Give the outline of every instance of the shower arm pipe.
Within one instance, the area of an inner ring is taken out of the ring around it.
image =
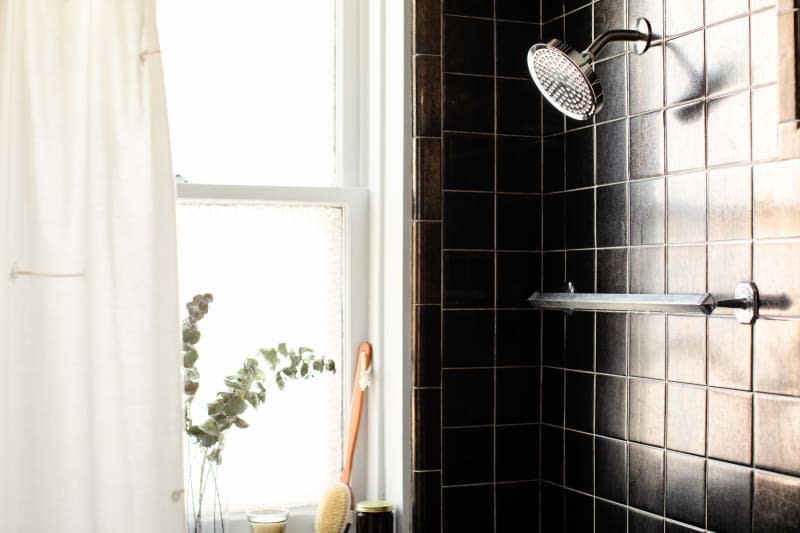
[[[640,42],[641,44],[634,47],[635,53],[642,54],[650,47],[652,35],[650,23],[646,19],[640,18],[637,22],[637,30],[618,29],[607,30],[593,40],[583,53],[589,56],[594,60],[604,47],[613,42],[623,41],[626,42]]]
[[[735,316],[740,323],[751,324],[758,315],[758,290],[753,282],[743,282],[736,286],[733,299],[716,300],[710,293],[698,294],[629,294],[607,293],[576,293],[571,283],[566,284],[566,292],[556,293],[547,293],[535,292],[528,300],[531,306],[537,309],[570,311],[619,311],[642,312],[684,313],[710,315],[717,308],[731,308],[735,310]]]

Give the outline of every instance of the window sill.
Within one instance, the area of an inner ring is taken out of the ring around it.
[[[316,506],[304,506],[302,507],[290,508],[290,515],[286,529],[286,533],[314,533],[314,523],[316,516]],[[245,513],[229,513],[226,533],[250,533],[250,528]]]

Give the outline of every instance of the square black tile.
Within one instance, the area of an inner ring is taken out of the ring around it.
[[[594,370],[594,313],[590,312],[577,312],[566,317],[565,367],[573,369],[590,371]]]
[[[566,256],[566,252],[546,252],[542,254],[542,266],[543,270],[542,287],[544,292],[561,292],[564,287],[567,280],[565,270]]]
[[[754,398],[754,421],[753,425],[754,445],[754,466],[789,474],[800,477],[800,454],[794,452],[800,442],[800,398],[782,396],[757,394]]]
[[[454,14],[479,17],[493,17],[493,0],[443,0],[443,13],[448,14]]]
[[[495,0],[495,17],[498,19],[503,19],[533,22],[540,22],[540,7],[539,2],[520,2],[517,0]]]
[[[565,431],[565,486],[585,492],[591,493],[593,491],[594,459],[594,438],[590,435],[582,433],[570,431]]]
[[[595,488],[597,496],[622,503],[627,503],[628,474],[627,444],[623,441],[599,437],[595,438]]]
[[[657,446],[664,446],[665,382],[636,379],[629,379],[629,440],[637,442],[641,442]]]
[[[542,395],[541,400],[542,422],[562,426],[564,417],[564,371],[545,367],[542,370]]]
[[[564,249],[565,243],[565,194],[555,194],[543,196],[543,250],[559,250]]]
[[[597,242],[597,247],[608,247],[623,246],[627,244],[627,188],[625,184],[598,187],[596,192]]]
[[[494,254],[490,252],[444,252],[443,257],[444,273],[443,271],[444,307],[492,307],[494,303]]]
[[[492,75],[493,71],[494,41],[494,23],[490,20],[486,20],[456,16],[444,16],[444,43],[443,66],[445,72]]]
[[[442,149],[440,139],[424,138],[416,138],[415,151],[413,194],[413,219],[418,220],[441,220],[442,167]]]
[[[664,533],[664,520],[659,518],[636,511],[632,509],[629,509],[628,514],[628,533]]]
[[[541,334],[540,321],[541,313],[533,310],[509,311],[502,310],[497,312],[496,319],[496,362],[497,366],[510,365],[538,365],[540,361],[540,340]]]
[[[592,9],[589,4],[592,2],[585,0],[565,0],[565,11],[567,14],[565,17],[564,28],[565,42],[569,43],[577,49],[583,50],[591,43],[593,27],[592,18]],[[572,11],[582,6],[586,6],[576,11]]]
[[[448,192],[444,194],[444,214],[443,221],[444,241],[443,248],[450,249],[494,250],[494,195],[486,193]]]
[[[521,368],[497,368],[496,373],[497,386],[496,397],[496,424],[510,424],[538,422],[539,412],[539,387],[540,367]]]
[[[542,180],[543,192],[555,192],[564,190],[565,186],[565,135],[557,135],[542,139]]]
[[[664,379],[666,362],[665,346],[666,340],[666,321],[664,316],[652,314],[629,314],[629,368],[631,376],[649,377],[659,379]]]
[[[443,154],[444,188],[454,190],[492,191],[494,186],[494,138],[490,135],[482,135],[447,133],[443,137]]]
[[[659,108],[664,105],[663,63],[663,55],[660,50],[654,54],[631,55],[628,62],[629,72],[629,89],[630,113],[638,113]],[[649,2],[652,0],[635,0],[639,2]],[[640,16],[636,14],[633,18]]]
[[[495,533],[517,533],[521,524],[538,522],[539,496],[539,481],[530,481],[517,483],[502,483],[495,486],[495,502],[497,512]]]
[[[628,120],[619,120],[602,124],[598,124],[596,128],[596,183],[601,184],[620,182],[627,180],[628,170]],[[611,0],[606,0],[600,3],[616,3]]]
[[[577,533],[592,533],[594,522],[594,499],[584,494],[569,490],[565,490],[565,508],[570,511],[565,513],[565,531]]]
[[[711,530],[721,533],[736,533],[751,531],[752,517],[753,474],[750,469],[713,461],[707,461],[707,527]]]
[[[602,249],[597,251],[597,291],[603,293],[623,293],[627,292],[628,281],[627,277],[628,269],[628,248],[616,248],[614,249]]]
[[[492,369],[480,370],[444,370],[443,375],[443,426],[452,426],[488,425],[493,423],[494,405],[494,374]]]
[[[552,366],[563,367],[564,363],[565,335],[565,317],[563,313],[559,311],[546,311],[542,313],[542,364]]]
[[[661,111],[647,114],[635,116],[630,119],[630,159],[629,163],[630,175],[631,179],[662,175],[664,171],[664,136],[663,115]]]
[[[441,62],[439,56],[428,56],[423,55],[414,57],[414,99],[415,103],[414,114],[414,131],[417,136],[436,137],[441,135],[442,121],[442,112],[441,99],[442,93],[441,76]]]
[[[594,3],[594,35],[598,36],[602,33],[608,30],[622,28],[627,26],[625,18],[625,3],[614,0],[602,0]],[[598,58],[603,58],[618,54],[625,51],[625,44],[620,42],[608,44],[598,55]]]
[[[492,78],[466,75],[444,74],[444,129],[452,131],[460,131],[480,133],[494,133],[494,84]]]
[[[669,382],[667,392],[667,448],[700,455],[705,455],[706,445],[706,389],[701,387],[695,387]]]
[[[497,256],[497,307],[518,308],[529,308],[528,298],[539,289],[541,272],[540,253],[518,252],[499,252]]]
[[[622,55],[611,59],[596,63],[595,68],[596,75],[604,82],[603,87],[604,93],[609,96],[605,98],[603,108],[597,113],[596,118],[598,122],[618,119],[626,115],[627,111],[627,94],[628,88],[627,79],[627,55]]]
[[[541,200],[540,196],[502,194],[496,196],[497,208],[497,223],[496,246],[498,250],[517,250],[538,251],[540,247],[541,217]]]
[[[627,333],[628,315],[624,313],[596,313],[596,366],[598,372],[621,375],[627,375]]]
[[[500,482],[531,480],[536,479],[539,474],[538,470],[539,460],[539,425],[530,425],[500,426],[496,427],[496,450],[495,481]]]
[[[414,504],[412,508],[412,519],[414,530],[435,533],[439,533],[441,529],[442,506],[441,501],[441,471],[428,471],[426,472],[413,472],[413,482]]]
[[[705,91],[704,56],[704,33],[700,31],[667,42],[665,54],[666,90],[667,105],[690,100],[703,96]]]
[[[568,371],[565,375],[565,427],[582,431],[589,432],[593,432],[594,396],[594,374],[582,372],[574,372]]]
[[[625,532],[627,528],[626,511],[625,507],[600,500],[595,500],[595,531],[600,532]]]
[[[442,296],[441,286],[442,224],[438,222],[414,222],[412,234],[413,244],[413,250],[414,304],[440,304]]]
[[[442,12],[441,0],[420,0],[415,3],[414,24],[414,54],[440,54],[441,36],[441,10]]]
[[[763,320],[758,322],[754,325],[753,334],[754,338],[753,351],[755,378],[754,388],[756,391],[800,396],[800,373],[794,372],[786,372],[786,368],[793,368],[800,348],[800,322],[793,321]],[[750,368],[742,365],[739,373],[745,374]],[[746,383],[746,376],[740,376],[736,382]],[[750,359],[746,354],[741,357],[742,363]]]
[[[567,189],[586,187],[594,184],[594,131],[593,127],[588,127],[569,132],[565,136],[565,185]]]
[[[705,517],[705,460],[701,458],[678,454],[669,452],[667,456],[666,501],[666,516],[700,527],[704,527]]]
[[[478,367],[493,366],[493,345],[494,317],[492,311],[446,311],[443,315],[442,363],[444,367]]]
[[[543,480],[561,484],[563,480],[564,438],[564,429],[542,424],[540,431],[541,431],[541,457],[548,458],[541,463],[541,475]]]
[[[541,488],[541,531],[556,533],[564,531],[564,488],[547,483],[542,483]]]
[[[512,192],[535,193],[541,191],[541,140],[526,137],[502,136],[497,136],[497,192]]]
[[[472,484],[492,481],[493,476],[494,435],[492,427],[484,427],[480,428],[473,428],[443,429],[442,434],[442,461],[443,481],[444,485]]]
[[[565,280],[572,282],[576,292],[594,292],[595,266],[595,250],[566,251],[566,276]],[[558,286],[555,292],[561,292],[561,286]]]
[[[441,380],[441,327],[442,319],[440,306],[415,306],[415,314],[413,327],[414,351],[413,355],[414,373],[414,387],[439,387]]]
[[[541,102],[542,108],[542,135],[549,135],[561,133],[565,131],[565,116],[547,101],[543,97]],[[550,25],[544,25],[545,28]],[[564,19],[559,19],[560,21]]]
[[[708,407],[707,424],[707,456],[727,461],[748,464],[752,464],[752,411],[753,402],[751,393],[709,389],[707,403]]]
[[[664,450],[639,445],[631,444],[629,448],[629,504],[634,507],[660,515],[664,514]]]
[[[565,221],[565,236],[566,248],[570,249],[594,247],[594,229],[595,216],[594,212],[595,204],[594,189],[584,189],[564,193]]]
[[[497,38],[497,68],[496,75],[501,76],[528,78],[527,59],[527,55],[529,48],[540,40],[540,26],[535,24],[508,22],[496,22]]]
[[[539,135],[540,129],[540,100],[539,93],[534,84],[526,79],[522,80],[497,78],[497,132],[502,133],[526,135]]]
[[[753,505],[753,533],[783,532],[796,531],[800,520],[800,480],[794,478],[758,471],[754,471],[755,485]]]
[[[413,412],[414,430],[414,439],[413,443],[414,455],[414,469],[421,470],[432,470],[439,469],[441,465],[440,457],[441,451],[441,389],[414,389],[414,408]]]
[[[595,419],[596,433],[626,439],[627,401],[627,379],[623,377],[600,375],[596,376],[596,398]]]
[[[665,220],[666,207],[665,180],[661,179],[632,182],[630,188],[630,244],[634,245],[647,244],[655,244],[665,242],[666,227]]]
[[[461,487],[447,487],[442,490],[443,506],[442,519],[444,533],[458,533],[471,530],[480,531],[491,531],[494,523],[493,486],[490,484]],[[464,512],[467,508],[471,512]]]

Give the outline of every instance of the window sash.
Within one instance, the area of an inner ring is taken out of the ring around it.
[[[231,204],[268,203],[302,205],[322,205],[342,208],[344,241],[343,260],[343,351],[340,371],[344,389],[341,408],[343,422],[348,420],[350,394],[354,385],[356,354],[359,343],[367,339],[369,335],[369,239],[370,235],[369,218],[369,189],[361,187],[297,187],[218,185],[177,183],[177,198],[183,200]],[[356,468],[351,483],[356,493],[364,494],[367,487],[367,468]],[[356,451],[355,464],[366,465],[367,431],[362,431]],[[343,440],[347,435],[346,428],[342,429]],[[342,442],[343,450],[347,442]]]

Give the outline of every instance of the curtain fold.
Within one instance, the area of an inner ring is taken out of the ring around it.
[[[0,399],[5,407],[0,424],[0,532],[122,533],[168,533],[184,531],[181,387],[178,328],[174,188],[171,172],[162,74],[155,21],[155,0],[0,0],[0,388]]]

